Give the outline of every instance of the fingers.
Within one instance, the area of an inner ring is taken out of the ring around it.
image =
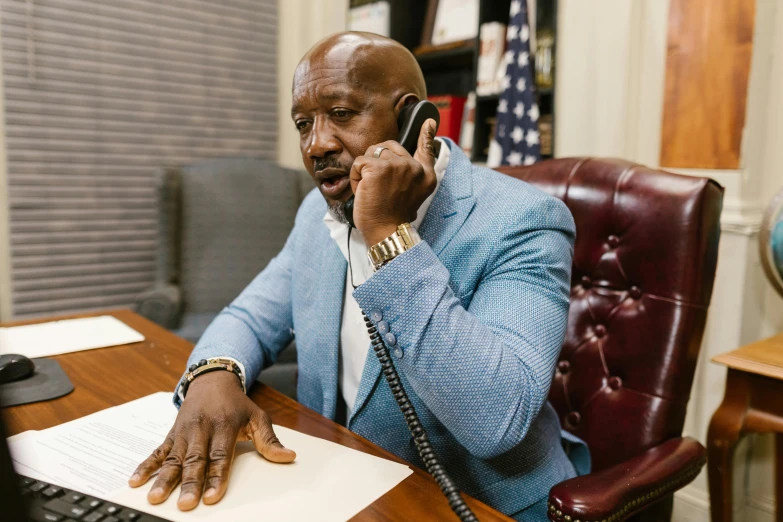
[[[426,168],[434,168],[435,161],[434,146],[434,141],[437,130],[437,125],[434,119],[427,119],[422,127],[418,141],[417,149],[413,158]]]
[[[393,140],[388,140],[379,144],[371,145],[365,152],[365,156],[374,158],[375,151],[382,146],[389,150],[383,150],[378,158],[387,160],[394,159],[392,155],[406,157],[410,157],[410,155],[406,149],[398,142]]]
[[[290,463],[294,461],[296,457],[296,453],[294,451],[284,447],[280,442],[273,431],[271,422],[267,414],[259,409],[252,415],[247,429],[249,437],[252,441],[257,451],[266,459],[272,462],[279,463]]]
[[[380,171],[382,168],[383,160],[373,158],[372,156],[360,156],[355,159],[349,174],[349,181],[350,181],[353,193],[356,194],[359,183],[365,175],[364,170],[366,168],[373,165]]]
[[[148,501],[152,504],[159,504],[165,501],[180,481],[183,463],[187,446],[184,438],[178,437],[175,441],[173,447],[164,460],[157,477],[148,495]]]
[[[183,462],[181,476],[181,490],[177,505],[180,510],[185,511],[191,510],[197,506],[201,498],[204,485],[207,463],[209,436],[207,431],[203,429],[197,429],[192,432],[192,436],[188,442],[187,449]]]
[[[136,488],[146,483],[149,479],[162,465],[172,448],[174,443],[174,427],[168,434],[163,444],[154,450],[152,454],[139,465],[131,477],[128,482],[131,487]]]
[[[213,504],[219,501],[224,495],[227,489],[231,466],[233,460],[238,434],[237,430],[226,430],[214,435],[210,443],[209,460],[206,476],[205,492],[203,498],[204,504]]]

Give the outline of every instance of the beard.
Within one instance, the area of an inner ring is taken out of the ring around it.
[[[348,173],[351,169],[351,165],[343,165],[339,160],[338,155],[330,154],[323,158],[318,158],[313,161],[313,167],[316,172],[328,168],[340,169]],[[349,224],[345,213],[345,202],[329,200],[327,198],[328,212],[337,222],[344,224]]]
[[[337,201],[327,201],[329,215],[338,222],[342,224],[348,224],[348,222],[345,211],[345,202]]]

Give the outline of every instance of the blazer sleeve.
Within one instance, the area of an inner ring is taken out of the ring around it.
[[[553,198],[542,198],[481,249],[475,249],[476,265],[486,264],[469,306],[465,308],[449,287],[450,273],[426,242],[420,243],[382,268],[355,291],[354,296],[362,309],[387,322],[396,339],[392,359],[399,372],[404,375],[418,397],[468,451],[480,458],[490,458],[508,451],[521,441],[546,400],[567,325],[574,232],[573,218],[563,203]]]
[[[280,351],[293,340],[293,323],[291,293],[291,274],[295,239],[297,231],[296,225],[280,253],[254,279],[231,304],[222,310],[208,327],[196,345],[188,360],[188,367],[199,360],[214,357],[231,357],[243,365],[248,389],[262,369],[274,363]],[[174,394],[174,402],[178,408],[181,404],[178,386]]]

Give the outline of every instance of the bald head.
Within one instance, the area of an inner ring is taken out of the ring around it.
[[[301,60],[296,70],[293,81],[293,91],[296,92],[298,84],[303,83],[320,73],[327,74],[329,70],[342,69],[349,71],[348,79],[352,86],[377,92],[393,97],[411,93],[416,94],[419,99],[426,99],[426,88],[422,72],[414,56],[403,46],[394,40],[373,33],[355,32],[344,32],[328,36],[314,45]]]

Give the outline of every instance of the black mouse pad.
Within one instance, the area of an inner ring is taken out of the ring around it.
[[[0,385],[0,405],[6,407],[37,402],[54,399],[68,394],[73,391],[74,387],[65,372],[56,360],[44,358],[32,359],[36,366],[35,373],[26,379]]]

